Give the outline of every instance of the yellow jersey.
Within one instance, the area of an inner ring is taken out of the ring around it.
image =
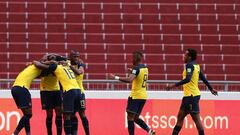
[[[79,75],[75,74],[76,78],[77,81],[80,88],[83,94],[85,91],[85,90],[83,86],[83,83],[84,73],[83,73]],[[74,68],[79,69],[82,65],[82,67],[85,65],[81,64],[79,65],[72,65]]]
[[[41,76],[40,89],[42,91],[58,91],[60,90],[59,81],[56,76],[52,75],[54,74],[49,74],[49,75],[42,77]]]
[[[132,74],[136,75],[135,79],[133,80],[132,85],[130,97],[132,97],[132,99],[147,99],[147,92],[146,92],[148,76],[148,68],[143,64],[139,64],[139,65],[133,68],[132,73]]]
[[[33,80],[38,77],[41,74],[41,70],[36,67],[35,65],[31,65],[27,66],[23,71],[21,71],[15,80],[14,84],[13,85],[13,86],[17,86],[24,87],[29,90],[30,88],[30,86]]]
[[[71,70],[69,66],[65,65],[67,66],[59,65],[52,65],[53,67],[50,66],[50,70],[53,70],[54,73],[60,82],[62,86],[63,90],[64,91],[68,91],[72,89],[80,89],[73,71]]]
[[[188,63],[184,69],[183,74],[183,79],[185,79],[187,75],[188,74],[192,74],[192,76],[190,82],[187,83],[183,85],[184,96],[198,96],[200,95],[200,91],[198,87],[199,76],[200,72],[200,65],[192,62],[193,63]]]

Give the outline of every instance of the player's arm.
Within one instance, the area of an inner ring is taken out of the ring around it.
[[[50,65],[45,64],[38,61],[33,61],[33,63],[37,68],[42,69],[48,69],[50,73],[51,72],[55,71],[56,67],[57,69],[57,64],[54,62],[50,63]]]
[[[183,85],[190,82],[193,74],[194,68],[195,67],[191,64],[187,64],[186,67],[186,78],[185,78],[182,80],[174,84],[170,84],[170,86],[168,83],[166,89],[169,90],[176,87]]]
[[[49,67],[49,65],[41,63],[41,62],[34,60],[33,63],[37,68],[42,69],[48,69]]]
[[[50,54],[45,54],[39,61],[43,63],[44,62],[49,60],[50,59],[56,59],[56,57],[60,55],[53,53],[48,53]]]
[[[79,75],[84,73],[84,66],[86,65],[82,64],[78,64],[78,67],[80,68],[75,68],[74,66],[70,65],[70,67],[75,74]]]
[[[136,75],[132,74],[131,74],[127,77],[120,77],[113,74],[108,74],[109,79],[113,79],[121,81],[121,82],[130,83],[135,79]]]
[[[139,73],[140,72],[138,67],[136,67],[132,69],[131,74],[127,77],[121,77],[111,74],[109,74],[109,78],[112,79],[118,80],[122,82],[129,83],[131,83],[136,77]]]
[[[218,95],[218,92],[214,89],[212,87],[202,72],[200,71],[199,77],[204,83],[206,85],[213,95]]]

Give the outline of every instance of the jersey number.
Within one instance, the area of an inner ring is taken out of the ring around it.
[[[146,83],[148,78],[147,79],[147,74],[144,74],[142,86],[144,89],[146,87]]]
[[[64,69],[64,70],[67,75],[69,79],[75,79],[75,76],[72,70],[70,69]]]

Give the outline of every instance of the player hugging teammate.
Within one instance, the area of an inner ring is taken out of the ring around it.
[[[83,70],[84,64],[79,58],[79,53],[75,51],[71,51],[76,53],[78,58],[74,60],[76,61],[67,62],[67,59],[59,55],[55,54],[49,54],[45,55],[42,59],[38,61],[34,61],[23,70],[17,77],[12,87],[11,92],[16,104],[21,110],[23,112],[23,116],[19,122],[13,134],[18,135],[22,128],[25,128],[27,135],[30,135],[30,119],[32,116],[32,108],[31,95],[29,91],[31,83],[35,78],[40,77],[41,81],[40,85],[41,93],[40,91],[41,97],[42,109],[46,110],[46,124],[48,135],[52,135],[52,122],[53,110],[55,110],[56,116],[55,122],[57,129],[57,135],[62,135],[62,113],[63,111],[64,123],[64,130],[66,135],[77,135],[77,130],[78,122],[75,116],[75,112],[79,112],[86,134],[89,135],[89,127],[88,120],[85,114],[85,99],[84,90],[82,84],[84,69]],[[60,84],[61,86],[62,96],[60,92]]]

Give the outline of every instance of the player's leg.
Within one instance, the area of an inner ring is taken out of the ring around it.
[[[155,135],[155,131],[151,129],[150,128],[141,118],[140,119],[138,115],[136,115],[134,119],[134,122],[137,124],[143,129],[149,133],[149,135]]]
[[[28,109],[24,109],[23,112],[24,116],[22,117],[25,117],[25,124],[24,127],[25,125],[25,130],[27,135],[30,135],[30,120],[32,116],[32,108],[26,108]]]
[[[195,96],[194,98],[193,96],[192,105],[192,112],[190,113],[192,118],[195,123],[199,133],[199,135],[204,135],[204,129],[202,123],[200,119],[200,111],[199,106],[200,96]]]
[[[25,109],[21,109],[23,113],[23,115],[21,119],[18,124],[18,125],[15,130],[13,134],[16,135],[18,135],[22,128],[25,127],[26,135],[30,135],[30,119],[32,116],[32,108],[23,108]]]
[[[72,114],[74,111],[75,103],[77,95],[76,90],[70,90],[68,91],[63,93],[63,110],[64,114],[63,112],[64,118],[64,130],[66,135],[71,135],[71,129],[72,127],[71,122],[71,118]]]
[[[62,135],[62,107],[61,106],[57,106],[56,108],[55,106],[55,112],[56,116],[55,121],[57,131],[57,135]]]
[[[72,135],[77,135],[78,131],[78,119],[75,112],[79,112],[81,107],[81,102],[80,104],[81,100],[81,95],[82,97],[80,90],[81,89],[75,91],[76,93],[76,98],[74,102],[74,113],[71,118],[72,126],[72,130],[71,131]]]
[[[134,135],[135,125],[134,127],[134,122],[136,118],[137,115],[140,115],[141,111],[142,108],[145,102],[141,105],[139,101],[138,103],[139,100],[132,99],[130,96],[128,99],[128,101],[126,110],[127,112],[128,128],[129,135]]]
[[[85,134],[88,135],[90,134],[89,127],[89,123],[87,118],[85,114],[85,110],[80,110],[79,113],[82,123],[83,126],[85,131]]]
[[[78,131],[78,119],[76,115],[76,113],[73,113],[71,117],[71,127],[72,125],[71,131],[71,135],[77,135]]]
[[[52,123],[53,113],[53,109],[47,109],[46,112],[46,124],[45,122],[47,129],[47,131],[48,135],[52,135]]]
[[[46,119],[45,124],[47,129],[47,133],[48,135],[52,135],[52,120],[53,116],[52,101],[52,95],[50,94],[53,94],[49,91],[40,91],[41,102],[42,106],[42,110],[46,110]]]
[[[134,135],[135,128],[134,123],[135,114],[130,112],[127,112],[128,128],[129,135]]]
[[[89,129],[89,123],[87,118],[85,114],[86,106],[85,94],[81,94],[80,107],[80,109],[79,113],[82,123],[82,124],[84,128],[85,134],[88,135],[90,134]]]
[[[71,114],[73,113],[69,112],[65,112],[63,113],[64,115],[64,130],[66,135],[71,135]]]
[[[150,129],[150,128],[140,117],[139,119],[139,115],[140,115],[145,104],[146,100],[142,100],[138,99],[139,100],[134,100],[135,103],[136,101],[135,105],[137,106],[136,114],[134,120],[134,122],[138,124],[140,127],[146,131],[151,135],[155,135],[155,131]]]
[[[57,131],[57,135],[61,135],[62,133],[62,101],[61,92],[59,91],[54,91],[51,99],[52,99],[52,104],[53,102],[52,108],[54,108],[56,116],[55,119],[55,123]]]
[[[23,114],[23,115],[16,128],[13,134],[16,135],[18,135],[20,131],[21,131],[23,127],[25,127],[26,133],[28,135],[30,135],[30,120],[32,116],[32,105],[30,92],[25,88],[19,87],[20,86],[16,86],[12,88],[11,92],[16,104],[17,104],[18,108],[20,108]]]
[[[188,113],[183,110],[180,109],[177,117],[177,122],[173,130],[172,135],[178,135],[178,134],[180,131],[183,125],[184,119]]]
[[[200,119],[200,114],[198,113],[191,113],[191,116],[196,125],[196,126],[198,130],[199,135],[204,135],[204,131],[202,123]]]
[[[189,115],[189,113],[192,109],[192,97],[190,96],[188,97],[183,97],[180,109],[178,113],[177,120],[177,122],[173,130],[172,135],[178,135],[178,134],[180,131],[183,125],[184,119],[185,118],[188,113]]]

